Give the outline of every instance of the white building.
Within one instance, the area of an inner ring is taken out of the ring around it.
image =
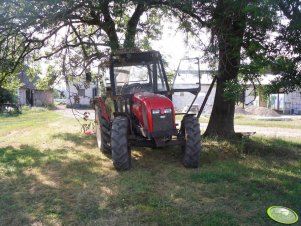
[[[26,105],[33,106],[42,107],[48,106],[53,104],[53,90],[49,88],[47,89],[37,89],[36,84],[40,78],[37,75],[32,81],[28,78],[27,73],[23,71],[18,74],[18,76],[20,81],[22,85],[19,88],[17,94],[20,106],[21,105]]]
[[[276,110],[281,113],[288,114],[301,114],[301,90],[297,90],[293,92],[289,93],[284,93],[270,94],[267,100],[260,99],[259,96],[254,96],[254,88],[252,84],[247,84],[243,99],[245,105],[249,105],[267,107],[271,109]],[[191,104],[195,96],[188,92],[176,92],[173,96],[173,102],[177,111],[182,112],[185,107]],[[208,72],[206,73],[201,71],[201,91],[196,99],[194,104],[201,107],[203,101],[212,81],[212,76]],[[216,86],[215,84],[210,94],[204,109],[203,113],[207,114],[211,113],[215,96]],[[272,74],[268,74],[261,78],[261,79],[257,85],[267,86],[276,77]],[[196,83],[191,83],[191,81],[183,80],[183,88],[186,84],[186,86]]]
[[[77,108],[86,107],[90,107],[92,99],[98,95],[97,81],[96,83],[95,81],[90,83],[84,82],[69,82],[69,85],[66,85],[67,92],[66,93],[66,101],[67,107],[73,107]]]
[[[181,112],[182,112],[185,107],[190,105],[195,97],[195,95],[189,92],[175,92],[173,96],[173,101],[176,111]],[[203,72],[203,74],[201,74],[201,82],[200,80],[201,85],[201,89],[194,103],[194,105],[201,107],[202,104],[212,81],[212,76],[207,72]],[[215,93],[215,85],[210,94],[204,109],[203,112],[206,113],[211,113],[214,101]],[[186,81],[187,88],[188,87],[192,87],[195,85],[195,81],[194,83],[193,81],[194,85],[188,83],[192,81]]]

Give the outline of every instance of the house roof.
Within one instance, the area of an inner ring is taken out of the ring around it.
[[[40,78],[37,76],[35,76],[33,80],[30,80],[27,75],[26,72],[22,72],[24,71],[20,72],[18,76],[20,80],[23,85],[22,84],[22,88],[31,89],[36,89],[35,85],[36,83]]]

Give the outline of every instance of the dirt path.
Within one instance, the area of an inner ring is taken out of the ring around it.
[[[62,106],[63,107],[59,107],[55,110],[54,111],[67,117],[71,117],[72,118],[76,117],[83,118],[84,113],[87,112],[88,112],[89,115],[89,119],[93,119],[94,121],[95,115],[94,110],[92,109],[76,109],[66,108]]]
[[[243,125],[239,125],[235,126],[235,131],[238,132],[256,132],[256,134],[258,134],[268,136],[281,138],[282,137],[300,137],[301,139],[301,130],[296,129],[282,128],[264,127],[249,126]]]
[[[263,135],[265,136],[281,138],[282,137],[300,137],[301,139],[301,130],[295,129],[283,128],[267,127],[263,127],[244,125],[235,125],[235,132],[254,132],[259,135]],[[207,124],[203,123],[202,122],[201,127],[202,132],[206,130]]]
[[[272,137],[279,137],[277,138],[286,137],[300,137],[301,139],[301,130],[295,129],[283,128],[265,127],[261,127],[245,125],[236,125],[235,127],[235,131],[238,132],[256,132],[257,135],[262,135]],[[74,114],[78,117],[82,118],[84,113],[87,112],[89,113],[89,119],[94,119],[94,110],[90,109],[78,110],[74,110],[65,108],[60,108],[54,111],[67,117],[73,117],[74,119]],[[201,123],[201,131],[204,132],[207,126],[207,124],[205,123]]]

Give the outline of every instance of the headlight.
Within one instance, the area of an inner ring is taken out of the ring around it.
[[[170,108],[165,108],[164,110],[164,114],[165,113],[167,114],[172,113],[172,109]]]
[[[153,109],[152,112],[152,114],[160,114],[160,110],[158,109]]]

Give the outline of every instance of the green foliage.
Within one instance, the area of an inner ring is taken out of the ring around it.
[[[149,40],[157,38],[161,34],[160,19],[162,12],[158,10],[154,10],[154,6],[142,1],[126,1],[122,0],[112,1],[93,1],[86,4],[79,0],[69,1],[66,0],[62,1],[50,0],[44,1],[32,0],[34,1],[24,0],[18,1],[12,0],[0,5],[0,71],[6,72],[0,76],[0,86],[2,86],[2,80],[7,77],[11,77],[11,73],[18,70],[15,66],[23,64],[25,59],[27,63],[44,58],[49,59],[59,58],[57,67],[60,69],[60,75],[75,77],[80,77],[91,67],[95,67],[102,64],[106,59],[110,50],[116,50],[123,47],[131,48],[136,47],[144,49],[150,49]],[[48,72],[46,78],[40,81],[38,85],[41,89],[51,85],[54,81],[57,75],[53,70]],[[29,76],[39,74],[37,71],[33,72],[29,71]],[[37,67],[30,67],[37,70]]]
[[[225,100],[230,101],[235,101],[239,99],[243,93],[244,89],[244,87],[240,84],[238,80],[229,80],[225,82],[224,95]]]
[[[263,100],[264,102],[268,102],[269,100],[269,94],[274,93],[276,92],[271,92],[271,86],[258,86],[256,90],[256,93],[258,97],[259,95],[259,99]]]
[[[286,57],[277,57],[271,66],[271,68],[274,74],[278,75],[276,79],[272,82],[270,87],[268,87],[267,93],[278,93],[279,91],[286,92],[290,92],[294,91],[299,88],[301,88],[301,69],[298,63],[293,60]]]
[[[172,86],[173,78],[174,80],[175,72],[173,71],[166,71],[166,74],[168,82],[170,85],[171,86]]]
[[[301,51],[299,37],[300,37],[301,19],[301,11],[300,6],[298,9],[298,0],[282,1],[273,2],[275,1],[269,1],[264,4],[259,4],[260,9],[261,8],[265,10],[258,12],[258,10],[250,9],[255,18],[251,23],[253,29],[251,33],[247,29],[246,36],[249,40],[247,43],[246,55],[250,57],[251,61],[250,65],[254,64],[253,71],[258,72],[262,69],[266,68],[271,72],[277,75],[276,80],[272,82],[272,84],[267,91],[267,93],[277,93],[279,90],[289,92],[293,91],[301,87],[301,82],[300,75],[301,71],[300,64],[300,55]],[[263,18],[261,20],[257,20],[258,13],[260,13],[259,18]],[[251,79],[250,73],[248,73],[247,79]],[[263,33],[262,30],[267,30],[267,33]],[[287,20],[284,24],[285,18]]]
[[[54,89],[53,92],[53,98],[56,99],[60,98],[61,96],[61,94],[58,90]]]
[[[4,103],[15,103],[16,101],[16,95],[12,92],[6,89],[0,88],[0,105]]]
[[[37,88],[40,89],[48,89],[53,86],[55,81],[57,78],[59,74],[59,73],[55,67],[51,65],[49,65],[47,69],[47,73],[45,77],[41,79],[37,82]]]

